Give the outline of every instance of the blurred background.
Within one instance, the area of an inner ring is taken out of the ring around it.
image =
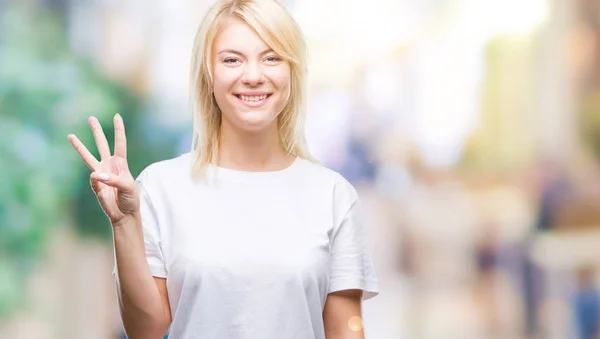
[[[370,240],[380,281],[381,295],[363,305],[368,339],[572,338],[599,339],[600,311],[599,282],[600,240],[600,0],[291,0],[283,1],[304,30],[310,50],[308,139],[315,156],[325,165],[340,172],[358,188],[368,214]],[[193,36],[210,0],[86,0],[0,0],[0,338],[39,339],[122,339],[112,274],[113,256],[110,227],[88,184],[89,172],[67,141],[67,133],[75,133],[95,152],[86,117],[98,116],[112,144],[112,116],[119,111],[125,119],[129,142],[129,159],[134,177],[150,163],[188,152],[191,130],[187,78]]]

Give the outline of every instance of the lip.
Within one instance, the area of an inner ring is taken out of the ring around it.
[[[245,92],[237,92],[233,94],[235,95],[254,96],[267,95],[271,95],[272,93],[273,92],[257,91],[249,91]]]
[[[235,92],[234,97],[245,106],[248,107],[255,108],[259,107],[263,105],[269,100],[272,95],[272,93],[264,92],[242,92],[240,93],[236,93]],[[249,102],[251,101],[246,101],[241,99],[241,95],[248,96],[253,96],[268,95],[265,99],[257,101]]]

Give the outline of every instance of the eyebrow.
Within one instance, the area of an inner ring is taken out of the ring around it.
[[[226,53],[230,53],[239,55],[243,55],[243,53],[239,51],[232,49],[224,49],[217,53],[219,54]],[[264,55],[271,52],[275,52],[270,48],[267,49],[260,53],[260,55]]]

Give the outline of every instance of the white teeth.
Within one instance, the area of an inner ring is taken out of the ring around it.
[[[247,96],[241,95],[239,96],[242,100],[247,101],[254,102],[266,99],[267,97],[267,95],[255,96]]]

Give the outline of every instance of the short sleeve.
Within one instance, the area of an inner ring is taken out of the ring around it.
[[[136,186],[140,199],[140,209],[144,239],[145,252],[148,265],[153,276],[158,277],[167,277],[167,272],[166,267],[161,246],[161,241],[160,230],[156,211],[144,186],[140,180],[136,180]]]
[[[142,181],[139,178],[135,181],[140,201],[140,211],[142,224],[146,261],[153,276],[164,278],[167,276],[167,272],[162,249],[161,246],[161,241],[160,230],[156,211]],[[115,260],[115,267],[113,273],[114,276],[117,270]]]
[[[379,292],[378,281],[376,277],[372,256],[367,243],[367,238],[363,223],[363,214],[359,199],[355,198],[351,206],[333,233],[331,252],[331,262],[329,288],[328,293],[351,289],[359,289],[363,291],[363,299],[366,300],[375,297]]]

